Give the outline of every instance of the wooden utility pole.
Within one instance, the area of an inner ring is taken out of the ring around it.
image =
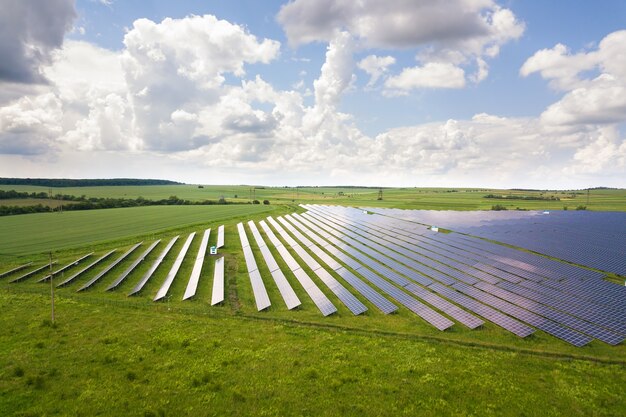
[[[49,255],[49,262],[50,278],[51,300],[51,322],[54,323],[55,319],[54,295],[53,275],[52,270],[52,252],[50,252]]]

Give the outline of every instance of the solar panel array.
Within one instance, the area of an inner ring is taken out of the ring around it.
[[[347,245],[361,251],[360,257],[367,255],[390,267],[395,261],[421,274],[429,280],[408,284],[416,292],[433,291],[451,302],[523,337],[532,333],[534,327],[577,346],[582,346],[595,339],[614,345],[622,342],[626,334],[626,290],[620,286],[601,279],[603,274],[475,238],[454,233],[446,234],[432,232],[421,225],[390,216],[364,214],[363,210],[341,207],[313,206],[304,205],[309,210],[304,216],[324,228],[327,234],[340,239],[334,246]],[[403,277],[413,280],[410,275],[402,272]]]
[[[545,212],[539,211],[508,211],[504,212],[486,211],[465,212],[386,209],[382,208],[365,208],[369,211],[426,225],[435,225],[456,231],[513,245],[545,254],[574,263],[626,276],[626,212],[603,212],[570,210]]]
[[[437,225],[448,228],[441,212],[431,216],[423,211],[406,211],[391,209],[368,209],[369,213],[350,207],[302,205],[307,211],[264,220],[247,224],[253,238],[249,240],[244,223],[236,225],[257,310],[261,311],[271,306],[270,296],[261,276],[266,267],[282,299],[289,311],[303,304],[296,293],[299,288],[305,292],[324,316],[338,312],[334,300],[356,316],[366,312],[369,306],[387,315],[404,308],[439,330],[445,330],[458,323],[470,329],[480,328],[487,321],[523,338],[539,330],[576,346],[584,346],[595,339],[611,345],[621,344],[626,336],[626,288],[604,280],[604,273],[519,250],[467,234],[434,232],[418,221],[417,217],[437,220]],[[544,222],[545,216],[517,213],[498,215],[486,220],[479,214],[452,215],[451,223],[464,230],[487,228],[491,237],[507,234],[497,227],[512,227],[530,219],[540,219],[532,224],[558,228],[564,226],[555,221]],[[189,299],[196,294],[209,241],[210,228],[204,232],[183,299]],[[186,257],[195,235],[193,231],[184,242],[154,299],[159,300],[166,296]],[[215,258],[210,305],[217,305],[225,300],[225,257]],[[171,251],[180,236],[176,236],[169,241],[128,295],[140,292]],[[143,243],[137,243],[86,281],[77,291],[90,288],[134,252]],[[147,247],[105,290],[115,290],[159,244],[158,240]],[[70,284],[109,258],[117,250],[111,250],[55,285],[61,287]],[[621,224],[609,231],[601,222],[596,224],[597,231],[610,234],[611,241],[621,243]],[[41,282],[69,270],[91,255],[90,253],[37,280]],[[46,271],[51,266],[42,264],[9,282],[19,282]],[[30,267],[31,263],[0,273],[0,278],[13,275]],[[224,245],[224,226],[219,226],[216,247]],[[613,249],[611,253],[624,255],[622,246]]]

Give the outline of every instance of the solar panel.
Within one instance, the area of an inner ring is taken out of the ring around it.
[[[99,263],[107,258],[115,252],[116,252],[116,249],[113,249],[99,258],[94,261],[81,270],[75,273],[61,282],[56,285],[56,287],[61,287],[66,285],[70,283],[78,277]]]
[[[482,291],[466,284],[457,283],[452,286],[458,290],[507,314],[555,336],[569,343],[579,347],[588,343],[592,340],[591,338],[557,323],[549,319],[543,317],[503,300]]]
[[[473,315],[460,308],[435,294],[413,283],[409,283],[405,288],[409,291],[428,303],[433,306],[444,312],[454,319],[471,329],[474,329],[484,324],[484,322]]]
[[[179,237],[180,236],[176,236],[170,240],[170,241],[157,258],[153,263],[147,272],[146,272],[133,289],[127,296],[131,296],[139,292],[144,286],[151,277],[156,270],[160,265],[171,249]]]
[[[481,303],[450,288],[444,286],[438,283],[432,283],[429,288],[460,305],[492,322],[497,325],[523,338],[535,332],[531,327],[500,312],[489,306]]]
[[[195,236],[196,232],[192,232],[188,237],[180,251],[162,285],[155,296],[153,301],[158,301],[166,297],[170,287],[175,277],[183,262],[187,252]]]
[[[93,252],[90,253],[79,258],[57,270],[46,276],[38,280],[37,282],[43,282],[48,280],[54,276],[62,273],[66,270],[76,265],[85,259],[93,254]]]
[[[301,269],[298,263],[275,235],[265,221],[260,221],[259,223],[268,237],[292,272],[293,274],[323,315],[326,316],[335,313],[337,309],[328,298],[311,279],[306,272]]]
[[[47,268],[49,268],[50,264],[46,264],[29,272],[10,281],[9,283],[14,283],[19,282],[46,269]],[[54,265],[58,262],[54,261],[53,260],[52,265]]]
[[[223,247],[225,243],[224,240],[225,239],[224,232],[224,225],[222,225],[218,227],[218,235],[216,247],[219,248]]]
[[[185,292],[183,296],[183,300],[186,300],[194,296],[196,292],[207,249],[211,229],[206,229],[203,235],[196,259]]]
[[[106,289],[107,291],[115,288],[120,285],[120,284],[143,260],[147,257],[160,241],[160,239],[151,244],[122,274]]]
[[[289,243],[292,248],[300,257],[305,263],[344,304],[353,314],[357,315],[367,311],[367,307],[360,301],[330,274],[316,261],[293,239],[287,239],[287,233],[278,223],[274,222],[273,225],[283,239]],[[294,228],[279,216],[281,223],[287,224],[292,228]],[[297,236],[304,238],[299,232]],[[310,245],[314,243],[309,241]]]
[[[0,278],[3,278],[10,275],[27,267],[33,264],[31,263],[33,262],[28,262],[27,264],[21,265],[14,268],[10,270],[0,273]]]
[[[143,242],[140,242],[131,247],[131,248],[103,270],[77,290],[77,292],[83,291],[89,288],[97,282],[101,278],[121,262],[138,248]]]
[[[452,326],[453,322],[398,288],[394,286],[371,271],[365,268],[361,268],[356,272],[370,281],[374,285],[413,312],[438,329],[442,331]],[[337,273],[342,274],[343,270],[338,270]]]
[[[250,280],[254,296],[257,309],[259,311],[270,307],[271,303],[253,255],[243,224],[239,223],[237,226],[242,246]]]
[[[254,238],[261,251],[263,257],[277,286],[286,305],[289,310],[301,305],[301,302],[281,270],[278,265],[275,259],[258,230],[254,222],[250,221],[248,223]]]
[[[216,305],[224,301],[224,257],[220,257],[215,260],[214,276],[212,292],[211,303],[212,306]]]

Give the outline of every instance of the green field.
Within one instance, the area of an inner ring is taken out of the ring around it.
[[[624,416],[626,401],[620,391],[626,382],[626,345],[610,346],[596,340],[579,349],[540,331],[523,340],[490,323],[474,331],[457,324],[442,333],[403,307],[393,315],[384,315],[360,295],[369,312],[355,317],[305,265],[304,269],[339,310],[335,315],[323,317],[274,248],[270,248],[303,305],[288,312],[256,245],[252,248],[273,305],[266,312],[257,312],[236,228],[238,222],[280,215],[298,210],[288,197],[275,189],[271,205],[163,206],[22,215],[0,218],[0,271],[34,260],[33,268],[46,263],[48,249],[61,266],[93,250],[93,258],[67,271],[69,275],[110,249],[118,248],[111,261],[141,239],[145,243],[86,292],[75,291],[105,267],[106,261],[69,285],[55,290],[57,326],[48,323],[50,311],[49,286],[35,282],[43,272],[16,285],[7,282],[29,269],[0,280],[0,415],[277,415],[368,415],[583,416]],[[226,258],[226,303],[210,308],[213,261],[207,256],[195,299],[181,301],[205,227],[214,229],[208,245],[216,243],[216,227],[226,225],[226,246],[221,252]],[[332,203],[361,201],[360,205],[419,207],[411,190],[385,190],[383,201],[376,201],[377,192],[368,189],[349,198],[336,194],[307,201]],[[164,303],[152,300],[183,245],[186,234],[198,232]],[[487,193],[428,191],[419,192],[427,205],[476,204]],[[138,296],[126,297],[170,238],[181,234],[172,251]],[[158,237],[163,241],[114,292],[104,289]],[[606,207],[624,200],[623,192],[606,191],[593,196]],[[327,196],[316,189],[311,189],[311,196]],[[488,200],[489,205],[511,201]],[[332,276],[349,287],[334,271]]]
[[[218,222],[235,218],[244,218],[275,210],[276,206],[254,205],[228,205],[224,206],[157,206],[55,213],[45,213],[0,217],[0,259],[5,255],[23,255],[83,246],[88,246],[118,239],[134,237],[150,237],[169,230],[187,227],[198,223]]]
[[[571,191],[548,192],[477,189],[399,188],[383,188],[383,201],[378,200],[378,188],[304,187],[299,188],[207,185],[199,189],[197,185],[151,186],[113,186],[54,188],[31,186],[0,185],[0,190],[13,190],[24,192],[48,192],[80,196],[104,198],[133,198],[141,197],[152,200],[165,199],[173,195],[190,201],[216,200],[222,197],[229,201],[238,202],[247,202],[253,199],[261,201],[267,199],[273,204],[284,203],[310,203],[389,207],[417,209],[452,210],[489,210],[494,205],[499,204],[511,209],[542,209],[559,210],[566,206],[571,210],[581,205],[590,210],[617,211],[626,211],[626,190],[591,190],[588,204],[586,191],[576,191],[573,199]],[[483,198],[488,194],[528,196],[559,197],[560,201],[501,200]]]
[[[336,416],[460,416],[619,416],[624,412],[623,386],[626,382],[623,365],[557,358],[539,355],[450,344],[391,334],[387,335],[232,316],[226,312],[201,315],[176,313],[165,309],[128,309],[110,304],[90,302],[80,297],[58,299],[59,325],[52,328],[47,321],[46,297],[34,294],[2,292],[0,296],[0,327],[5,330],[0,333],[0,414],[4,416],[59,415],[201,416],[248,415],[280,416],[303,415]]]

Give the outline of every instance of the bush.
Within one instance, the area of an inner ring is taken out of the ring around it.
[[[565,210],[568,210],[568,206],[564,206],[563,209],[563,210],[567,211]]]
[[[576,210],[586,210],[587,208],[586,206],[580,205],[576,207]]]
[[[270,203],[270,201],[268,200],[264,200],[263,203],[265,205],[269,205]]]
[[[257,200],[253,200],[253,204],[259,204],[261,203]]]
[[[497,205],[492,205],[491,210],[499,211],[506,210],[508,209],[503,205],[497,204]]]

